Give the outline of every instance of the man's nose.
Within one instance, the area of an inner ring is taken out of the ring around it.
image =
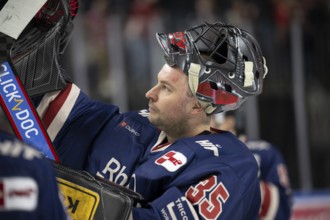
[[[155,101],[156,99],[156,93],[155,89],[156,91],[156,86],[152,87],[149,91],[147,91],[145,95],[147,99]]]

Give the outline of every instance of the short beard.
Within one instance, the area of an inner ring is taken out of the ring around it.
[[[162,118],[158,117],[153,119],[149,116],[149,118],[150,122],[156,126],[156,127],[162,131],[164,131],[167,135],[175,137],[179,137],[183,135],[187,129],[187,121],[189,121],[188,117],[183,115],[184,116],[179,117],[175,119],[171,118],[172,119],[166,118]]]

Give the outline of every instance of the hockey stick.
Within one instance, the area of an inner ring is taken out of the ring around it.
[[[0,104],[7,117],[14,132],[19,139],[34,146],[48,158],[59,162],[59,160],[51,141],[25,89],[16,73],[15,67],[11,64],[10,59],[6,60],[2,59],[0,62]],[[9,0],[2,9],[0,15],[0,31],[10,37],[17,39],[17,38],[32,18],[47,0]]]
[[[0,102],[1,106],[7,117],[14,132],[19,139],[34,146],[45,155],[45,157],[58,161],[60,160],[57,155],[50,139],[42,124],[42,123],[30,99],[26,92],[24,87],[17,76],[13,67],[9,62],[5,61],[1,61],[0,74]]]

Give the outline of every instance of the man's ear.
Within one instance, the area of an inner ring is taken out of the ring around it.
[[[195,113],[199,113],[203,111],[204,111],[204,109],[200,102],[197,100],[196,100],[193,105],[192,108],[192,112]]]

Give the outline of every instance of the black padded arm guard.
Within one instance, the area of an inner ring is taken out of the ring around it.
[[[57,181],[61,190],[61,193],[64,195],[68,213],[72,216],[73,219],[117,220],[128,220],[132,210],[132,207],[143,200],[141,195],[119,185],[102,179],[97,179],[87,172],[81,171],[77,171],[57,163],[53,161],[53,164],[57,174]]]

